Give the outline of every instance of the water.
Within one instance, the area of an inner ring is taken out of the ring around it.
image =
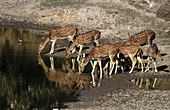
[[[68,60],[64,58],[54,57],[41,56],[37,56],[38,42],[41,41],[44,34],[40,31],[21,29],[16,29],[0,27],[0,32],[0,108],[3,109],[37,109],[35,108],[41,109],[41,108],[45,109],[54,108],[67,108],[66,102],[70,102],[79,101],[78,96],[81,90],[89,87],[90,77],[88,76],[84,76],[80,75],[74,71],[71,58]],[[45,49],[49,50],[50,46],[48,44]],[[23,40],[20,43],[19,40]]]
[[[158,90],[170,90],[170,85],[169,87],[170,83],[170,79],[164,78],[136,78],[138,79],[134,79],[130,81],[132,82],[140,88],[143,89]]]

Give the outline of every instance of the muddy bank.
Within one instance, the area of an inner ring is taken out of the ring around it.
[[[49,1],[45,2],[45,0],[23,0],[17,1],[17,0],[5,2],[2,0],[0,2],[1,8],[0,15],[1,26],[8,26],[19,27],[48,30],[56,28],[60,26],[64,26],[73,25],[78,27],[80,33],[85,32],[92,29],[99,29],[102,33],[102,37],[107,38],[113,38],[117,37],[125,40],[128,38],[127,33],[134,34],[143,30],[148,29],[154,29],[155,31],[162,32],[169,30],[167,27],[169,27],[169,22],[167,22],[162,19],[157,18],[155,14],[159,8],[159,4],[163,4],[161,2],[155,5],[151,8],[148,3],[144,0],[144,2],[139,2],[130,0],[126,1],[117,0],[113,2],[112,0],[105,1],[99,0],[98,1],[92,0],[81,1],[81,0],[70,2],[66,1],[60,2],[55,1],[51,2]]]
[[[1,21],[0,25],[1,27],[5,27],[18,28],[32,29],[43,30],[49,31],[49,30],[61,27],[62,26],[57,26],[45,24],[36,23],[36,21],[32,20],[29,18],[15,16],[9,15],[0,15],[0,23]]]

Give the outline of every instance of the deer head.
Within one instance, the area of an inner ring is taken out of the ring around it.
[[[80,60],[77,60],[79,64],[79,73],[82,73],[85,67],[85,65],[88,63],[85,63],[85,54],[83,52],[83,57],[80,62]]]
[[[160,53],[160,50],[158,50],[158,52],[156,54],[156,58],[161,59],[159,60],[163,60],[163,59]]]

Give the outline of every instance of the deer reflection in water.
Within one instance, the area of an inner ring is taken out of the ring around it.
[[[90,87],[90,77],[86,76],[82,76],[82,75],[77,73],[76,71],[75,73],[75,69],[73,65],[71,70],[70,66],[71,68],[71,66],[68,61],[67,59],[63,65],[62,63],[62,68],[58,69],[55,69],[54,62],[54,58],[52,57],[50,57],[50,61],[51,67],[46,66],[46,65],[40,55],[38,55],[38,62],[42,67],[46,76],[48,79],[48,80],[56,83],[56,87],[63,88],[61,87],[66,88],[66,87],[68,88],[76,91],[74,95],[75,95],[82,89],[89,89]]]
[[[136,84],[137,86],[139,86],[139,88],[141,88],[141,89],[149,89],[149,86],[151,86],[151,84],[149,78],[139,78],[139,79],[134,79],[130,81]],[[154,85],[153,86],[152,88],[154,88]],[[154,84],[154,83],[153,84]]]
[[[146,89],[161,90],[170,90],[169,83],[170,85],[170,79],[164,78],[166,79],[162,78],[136,78],[138,79],[134,79],[130,81],[132,82],[138,86],[138,87],[142,89]]]

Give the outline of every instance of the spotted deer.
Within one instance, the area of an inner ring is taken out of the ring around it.
[[[118,45],[120,47],[124,45],[129,45],[140,46],[140,43],[137,41],[132,40],[128,40]],[[120,64],[121,62],[121,68],[123,74],[124,72],[123,64],[125,63],[125,58],[121,57],[119,60]],[[104,70],[107,72],[107,68],[109,67],[109,63],[110,63],[110,69],[108,70],[111,70],[112,64],[113,63],[108,62],[107,62],[103,69]]]
[[[122,54],[123,54],[124,58],[129,57],[130,57],[130,58],[132,62],[132,67],[129,73],[129,74],[132,73],[133,70],[136,63],[136,58],[137,56],[137,60],[141,63],[142,69],[142,73],[143,71],[143,64],[142,49],[138,46],[140,45],[123,45],[119,47],[119,55]],[[121,59],[123,59],[122,57]]]
[[[88,56],[84,58],[83,62],[80,62],[80,70],[82,73],[85,67],[88,63],[90,61],[93,59],[97,59],[97,61],[94,61],[93,68],[91,73],[92,77],[93,86],[95,86],[94,76],[93,72],[94,73],[96,65],[98,64],[96,63],[99,63],[100,71],[100,79],[102,79],[102,65],[101,60],[105,58],[109,57],[111,61],[111,63],[113,63],[112,69],[111,70],[109,74],[110,76],[112,72],[115,64],[116,64],[115,74],[117,71],[117,67],[118,63],[117,58],[118,49],[118,45],[114,44],[116,45],[103,45],[98,47],[94,47],[91,51]]]
[[[52,41],[52,43],[50,53],[51,55],[54,51],[54,48],[56,41],[60,39],[64,39],[68,38],[68,39],[70,42],[74,40],[74,38],[78,31],[78,28],[73,26],[74,27],[64,27],[53,30],[50,31],[49,34],[48,34],[43,42],[41,42],[40,46],[39,44],[38,54],[40,54],[43,49],[48,42]]]
[[[150,45],[152,45],[152,42],[155,38],[155,32],[152,30],[143,30],[145,31],[141,31],[141,32],[134,35],[130,36],[130,40],[138,41],[140,44],[141,45],[143,45],[147,43]]]
[[[71,51],[78,46],[80,47],[77,59],[79,59],[81,55],[81,51],[82,51],[84,45],[88,43],[95,42],[97,45],[98,47],[100,44],[100,40],[99,42],[100,38],[101,32],[97,30],[91,30],[93,31],[89,31],[85,33],[77,35],[77,38],[73,41],[72,45],[67,49],[66,47],[66,58],[68,58],[70,56],[71,52],[69,51]]]
[[[147,58],[148,62],[147,67],[145,71],[146,73],[149,69],[149,67],[151,63],[150,64],[150,60],[154,59],[154,64],[155,72],[158,72],[156,64],[156,59],[158,59],[163,60],[162,55],[161,57],[160,51],[157,46],[158,45],[154,44],[150,46],[149,47],[147,50],[148,60]]]

